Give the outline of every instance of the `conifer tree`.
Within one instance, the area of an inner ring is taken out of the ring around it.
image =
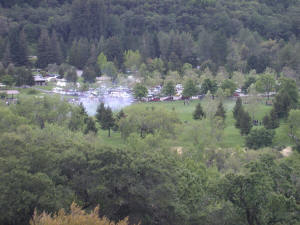
[[[195,110],[193,114],[193,118],[196,120],[201,119],[206,116],[205,115],[205,114],[200,103],[198,103]]]
[[[73,41],[69,56],[69,63],[74,66],[80,69],[83,69],[85,66],[89,58],[89,43],[87,39],[81,39],[77,41]]]
[[[4,75],[5,75],[5,68],[2,62],[0,62],[0,77]]]
[[[15,68],[14,64],[10,63],[7,68],[7,74],[10,75],[14,75],[16,69]]]
[[[69,83],[70,82],[76,83],[77,81],[77,76],[76,71],[75,69],[71,69],[67,72],[66,79]]]
[[[10,50],[10,44],[8,40],[6,47],[3,57],[3,60],[2,61],[5,67],[7,67],[11,62],[12,64],[12,60]]]
[[[59,65],[62,63],[62,54],[60,44],[57,38],[57,35],[55,31],[56,30],[52,31],[51,38],[49,44],[49,63],[55,63]]]
[[[247,112],[242,109],[238,115],[237,122],[238,120],[238,125],[240,129],[241,135],[248,135],[252,127],[252,123],[251,118],[248,112]]]
[[[233,116],[236,120],[237,119],[240,109],[241,111],[242,106],[242,102],[241,98],[237,98],[235,106],[233,110]]]
[[[275,129],[279,127],[279,120],[277,115],[274,109],[272,109],[269,115],[266,115],[263,119],[263,124],[266,129]]]
[[[10,53],[9,53],[12,60],[16,66],[24,66],[28,64],[28,63],[27,42],[24,30],[20,31],[18,31],[18,28],[14,28],[9,35]]]
[[[96,113],[96,116],[95,116],[98,122],[101,123],[102,119],[103,120],[105,112],[105,106],[103,102],[98,106]]]
[[[97,112],[96,116],[97,120],[100,124],[102,129],[104,130],[108,130],[108,137],[112,136],[110,134],[111,127],[112,128],[113,128],[115,124],[115,119],[114,119],[112,111],[110,107],[105,108],[104,103],[101,103],[97,110]]]
[[[82,77],[84,78],[84,82],[94,83],[95,81],[96,76],[96,72],[94,71],[92,67],[86,67],[83,72]]]
[[[98,128],[97,130],[96,125],[94,119],[91,117],[87,117],[85,121],[85,124],[86,126],[84,130],[84,134],[89,134],[87,133],[92,132],[96,133],[98,132]]]
[[[225,110],[222,102],[220,102],[217,109],[215,116],[217,117],[218,116],[224,119],[222,120],[225,120],[226,116],[226,111]]]
[[[50,44],[49,35],[47,30],[42,30],[41,33],[38,44],[37,49],[37,57],[38,55],[37,65],[38,67],[43,68],[47,67],[48,64],[51,63],[51,58],[53,61],[53,57],[55,57],[50,52]]]

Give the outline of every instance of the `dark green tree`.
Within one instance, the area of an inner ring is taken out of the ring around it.
[[[105,110],[105,106],[103,102],[102,101],[98,107],[97,106],[96,114],[95,116],[98,123],[101,123],[102,119],[103,120],[106,108]]]
[[[15,73],[16,86],[29,85],[31,86],[34,85],[34,80],[33,75],[31,71],[32,70],[27,69],[24,67],[18,67]]]
[[[55,63],[59,65],[62,63],[63,57],[59,41],[58,42],[57,34],[55,30],[53,30],[51,36],[51,37],[49,41],[49,63]]]
[[[182,93],[184,97],[188,97],[188,98],[193,96],[197,94],[198,92],[198,87],[197,87],[195,82],[193,80],[189,79],[189,81],[188,79],[184,85],[184,88],[183,93]]]
[[[87,39],[83,38],[82,38],[78,40],[74,40],[71,47],[69,55],[69,63],[74,66],[80,69],[83,69],[85,66],[89,58],[89,43]]]
[[[263,124],[266,129],[275,129],[279,127],[279,120],[277,114],[273,108],[270,113],[270,115],[266,115],[263,119]]]
[[[239,112],[242,108],[242,100],[239,96],[236,101],[235,107],[234,107],[233,112],[233,116],[236,120],[237,119]]]
[[[82,77],[84,78],[84,82],[94,83],[97,75],[95,71],[94,72],[93,67],[86,67],[83,72]]]
[[[123,47],[121,42],[119,38],[114,36],[114,37],[109,38],[106,42],[104,48],[104,53],[107,57],[107,60],[113,62],[117,68],[120,68],[123,62]]]
[[[66,75],[66,79],[69,83],[70,82],[76,83],[78,78],[77,75],[76,70],[73,68],[69,70]]]
[[[250,116],[248,112],[247,112],[242,109],[241,111],[240,109],[238,116],[236,120],[236,127],[240,129],[241,136],[242,135],[248,135],[252,127],[252,121]]]
[[[102,103],[98,106],[96,116],[97,121],[100,123],[102,129],[104,130],[108,130],[108,137],[112,136],[110,134],[111,127],[112,128],[113,128],[115,124],[115,119],[114,119],[112,111],[110,107],[105,108],[104,103]]]
[[[37,55],[38,59],[37,62],[37,66],[40,68],[44,68],[48,66],[51,62],[52,59],[53,61],[55,56],[49,52],[53,50],[51,49],[50,51],[50,42],[49,35],[47,30],[42,30],[40,36],[38,43],[37,50]]]
[[[2,62],[0,62],[0,77],[6,74],[5,68]]]
[[[5,51],[3,55],[2,61],[5,67],[7,67],[11,62],[12,64],[12,59],[10,51],[10,44],[7,40]]]
[[[216,116],[223,118],[224,121],[226,117],[226,111],[225,110],[222,102],[220,102],[217,109],[215,116],[218,117]]]
[[[218,87],[216,82],[215,80],[211,81],[210,79],[205,79],[201,85],[201,91],[200,89],[201,94],[207,94],[207,93],[209,90],[211,94],[215,94],[217,90]]]
[[[259,148],[271,146],[272,144],[275,133],[275,132],[271,130],[267,130],[267,129],[263,127],[261,128],[252,129],[248,136],[246,138],[246,146],[252,149],[259,149]]]
[[[277,114],[278,118],[285,118],[287,117],[289,112],[292,107],[292,100],[287,91],[281,91],[276,95],[275,100],[273,107],[276,114]]]
[[[19,29],[14,27],[9,35],[10,52],[10,56],[12,60],[16,66],[24,66],[28,65],[28,55],[27,42],[24,30],[19,31]]]
[[[211,58],[214,63],[218,66],[223,65],[225,65],[226,61],[226,58],[228,53],[228,49],[226,37],[223,33],[224,32],[219,32],[214,35],[211,51]]]
[[[163,89],[163,93],[167,96],[171,96],[175,95],[176,91],[175,90],[174,82],[173,81],[169,81],[164,85]]]
[[[193,114],[193,119],[195,120],[199,120],[199,119],[201,120],[204,116],[205,118],[205,114],[200,103],[199,102],[196,106],[195,110]]]
[[[146,97],[148,92],[147,88],[141,84],[138,83],[138,85],[137,83],[133,89],[135,99],[136,98],[140,100],[144,97]]]
[[[97,133],[98,131],[97,126],[96,128],[96,124],[93,118],[91,117],[87,117],[84,122],[85,124],[84,134],[88,134],[90,132]]]

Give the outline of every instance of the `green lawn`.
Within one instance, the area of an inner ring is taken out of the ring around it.
[[[134,105],[128,107],[123,110],[125,110],[133,107],[137,108],[142,107],[148,108],[155,107],[156,110],[163,109],[176,112],[179,118],[182,122],[182,133],[189,129],[188,127],[195,123],[192,116],[195,109],[197,103],[201,102],[202,107],[206,104],[205,100],[192,100],[189,105],[184,105],[184,101],[162,102],[156,102],[138,103]],[[243,147],[245,142],[244,137],[240,135],[239,129],[235,128],[235,120],[233,117],[232,111],[235,104],[235,100],[224,100],[224,106],[227,112],[226,115],[226,126],[224,132],[223,140],[221,144],[222,147]],[[276,134],[274,140],[274,146],[285,146],[290,144],[290,141],[285,134],[286,126],[282,121],[281,126],[276,130]],[[262,122],[263,117],[268,114],[272,107],[264,104],[265,100],[263,100],[255,106],[255,111],[254,118]],[[182,141],[184,142],[185,138],[178,137],[178,140],[173,140],[177,142]],[[113,140],[115,141],[109,141],[112,143],[122,143],[119,141]],[[180,143],[184,145],[188,143]],[[179,135],[184,137],[184,134]],[[245,108],[248,106],[244,104]],[[259,125],[254,127],[260,127]],[[117,133],[113,135],[118,135]]]

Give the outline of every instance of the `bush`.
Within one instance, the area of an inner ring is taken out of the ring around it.
[[[28,89],[27,94],[30,95],[34,95],[38,94],[38,91],[34,89]]]
[[[256,128],[258,129],[253,129],[250,133],[246,138],[246,146],[253,149],[258,149],[264,147],[271,146],[272,144],[275,133],[273,130],[268,130],[265,128]]]

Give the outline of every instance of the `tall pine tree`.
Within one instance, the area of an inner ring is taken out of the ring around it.
[[[233,110],[233,116],[236,120],[237,118],[239,113],[242,108],[242,102],[241,98],[237,98],[235,106]]]
[[[51,38],[49,44],[49,63],[55,63],[59,65],[62,63],[62,54],[60,44],[58,40],[57,35],[55,31],[56,30],[52,31]]]
[[[223,118],[224,121],[226,117],[226,111],[225,110],[222,102],[220,102],[217,109],[215,116],[218,117],[216,116]]]
[[[205,114],[200,103],[198,103],[195,110],[193,114],[193,118],[196,120],[201,119],[206,116],[205,115]]]
[[[27,43],[25,34],[24,30],[19,31],[19,29],[17,28],[13,28],[10,33],[9,38],[10,49],[9,53],[12,60],[16,66],[24,66],[28,65],[28,56]]]
[[[38,55],[37,66],[40,68],[45,68],[51,61],[51,57],[55,57],[50,53],[50,44],[49,35],[47,30],[42,30],[41,33],[38,44],[37,49],[37,57]]]

